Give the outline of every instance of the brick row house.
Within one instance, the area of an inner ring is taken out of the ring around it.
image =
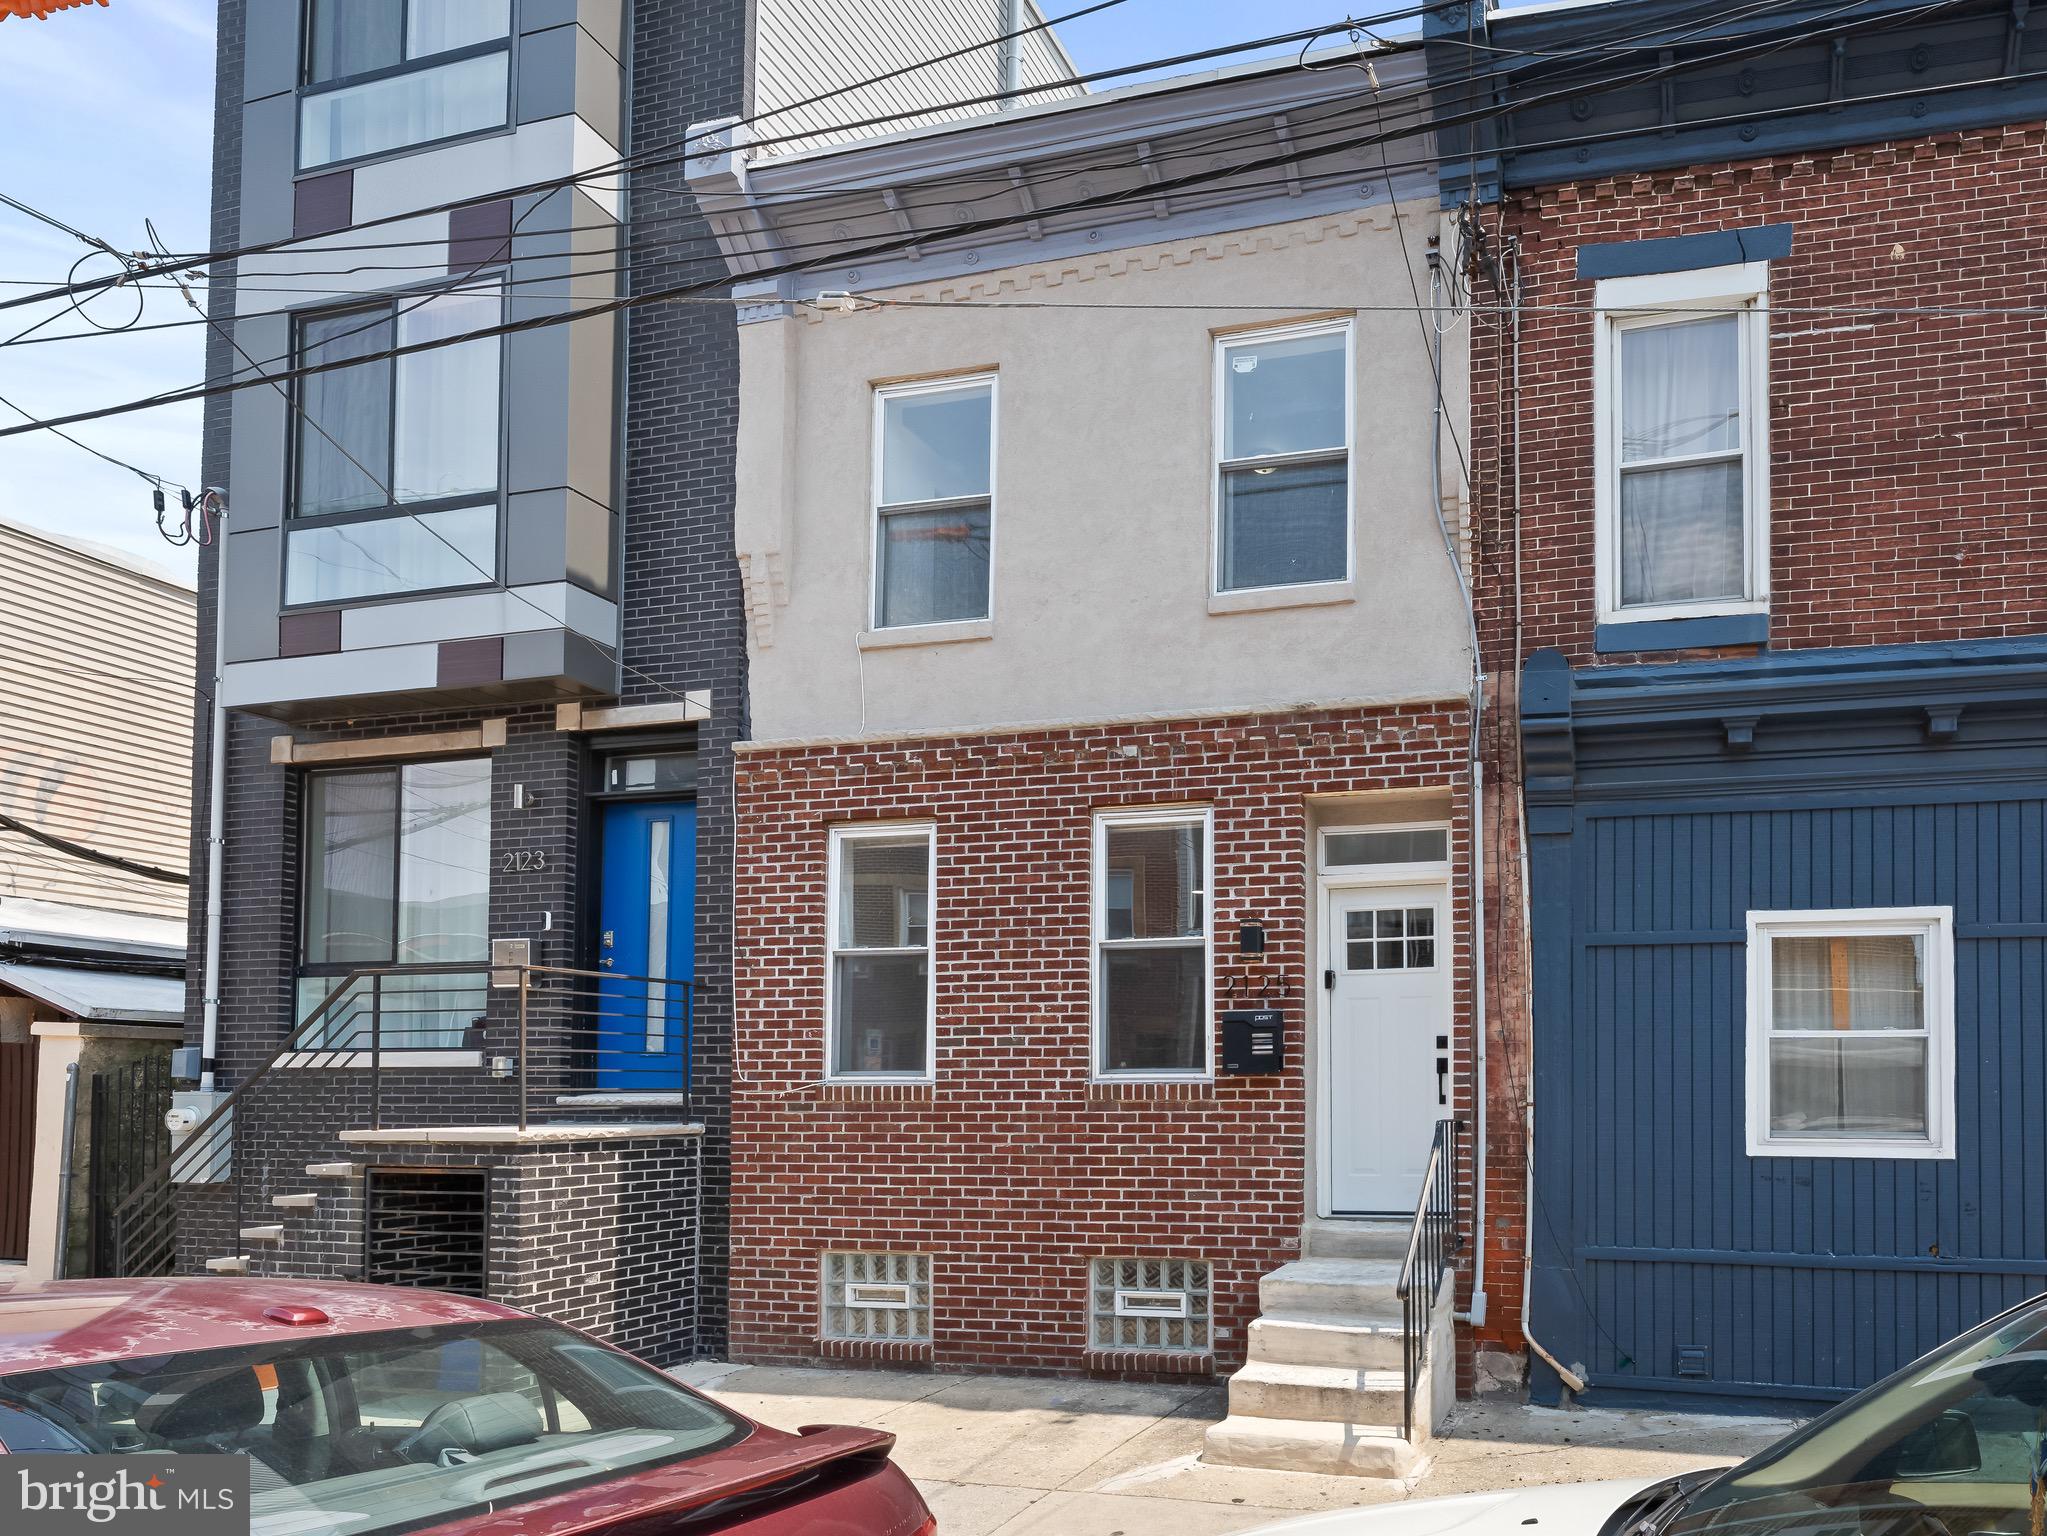
[[[1394,1278],[1439,1125],[1466,1111],[1471,1073],[1470,656],[1453,433],[1463,431],[1458,361],[1434,385],[1436,336],[1413,302],[1438,274],[1435,168],[1354,152],[1275,175],[1265,157],[1369,133],[1379,110],[1353,71],[1301,72],[1288,61],[1098,93],[776,158],[736,142],[692,165],[692,183],[728,254],[741,300],[737,550],[746,589],[752,730],[735,770],[734,1357],[1148,1377],[1237,1372],[1213,1458],[1355,1470],[1408,1466]],[[794,203],[851,249],[917,229],[913,249],[779,276],[773,211]],[[1423,92],[1423,59],[1410,47],[1377,66],[1397,100]]]
[[[870,0],[819,58],[795,0],[223,7],[207,481],[228,491],[200,588],[227,724],[219,840],[200,774],[184,1161],[167,1200],[128,1213],[135,1253],[184,1267],[457,1284],[594,1327],[666,1361],[743,1360],[1175,1379],[1229,1376],[1211,1459],[1406,1474],[1455,1390],[1529,1383],[1548,1399],[1819,1402],[1874,1379],[2047,1275],[2040,1082],[2047,963],[2047,525],[2033,506],[2039,357],[2030,242],[2047,110],[2023,5],[1781,1],[1674,16],[1649,0],[1431,14],[1301,65],[1284,59],[1083,92],[1045,34],[992,45],[1036,16]]]
[[[699,123],[840,94],[789,125],[937,107],[957,95],[1072,73],[1055,49],[990,50],[942,78],[846,89],[918,58],[931,40],[899,28],[874,33],[872,53],[818,57],[802,7],[771,0],[629,5],[617,0],[223,0],[219,8],[213,245],[242,253],[211,268],[210,400],[205,427],[200,667],[204,753],[194,794],[193,980],[170,1165],[121,1211],[114,1269],[320,1275],[453,1286],[592,1326],[664,1363],[725,1348],[732,980],[733,749],[747,725],[742,589],[731,550],[738,335],[729,303],[642,303],[647,294],[715,288],[725,269],[674,153]],[[959,40],[991,38],[993,10]]]
[[[1533,1192],[1531,1218],[1495,1249],[1501,1271],[1532,1262],[1526,1321],[1537,1398],[1814,1404],[1842,1396],[2041,1287],[2047,1264],[2039,1089],[2047,1063],[2047,520],[2041,512],[2044,337],[2037,317],[2047,42],[2019,4],[1778,6],[1700,17],[1628,1],[1515,14],[1452,6],[1429,22],[1438,96],[1496,108],[1442,135],[1444,204],[1469,211],[1476,594],[1489,685],[1487,824],[1511,851],[1491,861],[1494,1170]],[[1519,1275],[1499,1274],[1481,1351],[1520,1348]]]

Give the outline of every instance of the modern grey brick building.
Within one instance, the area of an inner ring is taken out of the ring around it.
[[[585,1324],[667,1361],[718,1348],[723,1340],[731,950],[731,744],[745,734],[744,645],[730,527],[737,351],[729,305],[616,306],[617,299],[721,276],[671,150],[693,123],[743,112],[750,23],[746,1],[507,0],[355,7],[221,0],[213,245],[242,255],[214,269],[210,380],[256,384],[210,402],[204,472],[230,509],[202,564],[202,743],[219,625],[227,734],[219,976],[195,976],[189,1007],[192,1132],[173,1187],[135,1201],[129,1265],[360,1277],[470,1288]],[[195,816],[193,944],[207,952],[208,759],[203,746]]]

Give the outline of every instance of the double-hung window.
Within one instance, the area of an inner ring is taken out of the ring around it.
[[[981,620],[990,618],[996,380],[993,374],[881,388],[876,399],[874,628],[879,629]]]
[[[1597,286],[1595,381],[1599,619],[1607,623],[1758,612],[1766,608],[1768,571],[1767,263],[1601,281]]]
[[[480,965],[489,959],[490,760],[462,759],[313,773],[307,777],[298,1015],[304,1021],[357,968],[397,968],[370,981],[360,981],[330,1006],[314,1043],[337,1049],[369,1050],[374,1017],[380,1048],[398,1051],[460,1046],[469,1021],[484,1011],[485,973],[455,970],[406,973],[404,967]]]
[[[1210,907],[1210,816],[1206,810],[1106,812],[1095,820],[1093,856],[1094,1046],[1096,1077],[1205,1077],[1210,1070],[1211,934]]]
[[[1214,590],[1218,593],[1349,580],[1352,561],[1352,325],[1346,320],[1219,337],[1216,350],[1217,454]]]
[[[1941,1158],[1954,1156],[1954,1030],[1952,909],[1940,908],[1750,913],[1748,919],[1748,1140],[1751,1156]]]
[[[935,833],[931,827],[834,828],[830,838],[828,888],[827,997],[829,1076],[921,1081],[932,1076],[934,984],[932,951]]]
[[[305,169],[501,127],[509,121],[511,0],[306,0],[299,124],[299,166]]]
[[[466,335],[502,322],[503,285],[496,281],[423,296],[416,293],[376,305],[307,315],[298,322],[299,363],[347,365],[301,378],[297,395],[294,491],[287,537],[285,603],[332,602],[493,583],[497,576],[502,338],[489,334],[394,358],[376,356],[389,349]]]

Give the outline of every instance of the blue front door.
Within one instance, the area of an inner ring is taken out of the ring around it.
[[[680,1092],[688,1087],[693,1010],[690,990],[681,984],[694,978],[696,809],[694,802],[631,802],[606,803],[602,813],[602,878],[597,968],[604,972],[597,1023],[597,1087],[606,1092]]]

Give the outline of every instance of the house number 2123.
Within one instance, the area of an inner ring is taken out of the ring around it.
[[[507,852],[502,855],[502,871],[509,873],[538,872],[547,869],[547,854],[540,850]]]

